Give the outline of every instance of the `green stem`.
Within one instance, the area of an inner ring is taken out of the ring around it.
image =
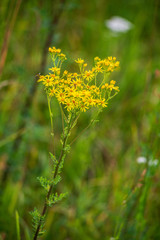
[[[96,115],[95,113],[95,117],[94,115],[93,120],[92,118],[88,125],[84,128],[78,136],[74,138],[72,142],[69,144],[71,145],[85,132],[94,122],[98,116],[100,112],[100,109],[97,113]],[[78,116],[79,118],[79,115]],[[78,119],[78,118],[77,117],[77,119]]]
[[[70,120],[68,124],[68,127],[67,132],[63,139],[63,143],[61,152],[59,158],[58,163],[55,170],[53,177],[54,180],[58,174],[59,167],[63,158],[63,157],[65,154],[65,148],[67,144],[68,137],[72,128],[73,125],[72,120],[72,116],[71,114]],[[48,204],[47,203],[49,199],[53,189],[53,185],[51,185],[47,194],[43,209],[41,215],[41,219],[44,217],[48,208]],[[42,223],[42,222],[40,219],[40,221],[37,227],[33,240],[37,240]]]
[[[95,87],[97,83],[97,78],[96,80],[97,74],[95,74]]]
[[[51,109],[51,100],[49,96],[47,96],[48,104],[49,112],[50,116],[51,128],[51,135],[53,139],[53,152],[55,155],[55,149],[54,136],[53,120],[53,115]]]
[[[64,132],[64,119],[65,121],[66,122],[67,122],[67,118],[63,110],[61,103],[59,103],[60,108],[61,112],[62,122],[63,134]]]
[[[99,89],[106,81],[106,76],[107,76],[105,72],[104,73],[104,77],[100,85],[99,84]]]
[[[117,92],[113,95],[108,97],[107,102],[119,93]]]

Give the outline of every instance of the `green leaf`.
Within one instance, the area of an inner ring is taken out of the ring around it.
[[[58,184],[61,180],[61,176],[59,175],[57,175],[52,181],[53,186],[54,185]]]
[[[17,236],[17,240],[21,240],[20,233],[20,229],[19,216],[18,211],[15,212],[16,218],[16,226]]]
[[[69,152],[70,150],[70,146],[71,145],[67,144],[64,149],[65,152]]]
[[[52,181],[51,181],[46,178],[41,176],[42,177],[37,177],[37,178],[39,181],[42,187],[47,191],[49,191],[49,189],[52,183]]]
[[[56,166],[58,162],[58,161],[55,155],[54,155],[50,152],[49,152],[51,159]]]
[[[32,216],[32,226],[34,231],[36,231],[37,228],[40,223],[41,223],[41,225],[40,230],[38,236],[39,234],[39,236],[44,234],[45,230],[44,229],[44,225],[45,215],[43,216],[42,217],[40,213],[36,208],[31,212],[30,213]]]
[[[55,194],[51,194],[49,198],[47,203],[49,207],[50,206],[51,208],[52,205],[60,201],[67,196],[68,193],[61,193],[59,196],[58,193],[53,193]]]

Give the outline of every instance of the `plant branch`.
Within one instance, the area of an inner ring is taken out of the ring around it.
[[[58,163],[55,170],[53,177],[54,180],[58,174],[60,164],[61,164],[63,157],[65,154],[65,148],[67,144],[68,137],[73,125],[72,121],[72,117],[71,116],[69,123],[68,122],[68,127],[67,131],[68,130],[65,136],[64,136],[62,148],[59,158]],[[47,203],[52,192],[53,188],[53,183],[50,187],[48,192],[46,198],[43,209],[41,214],[41,218],[42,220],[42,217],[44,217],[48,208],[48,204]],[[40,221],[37,227],[33,240],[37,240],[38,235],[42,224],[41,220],[40,219]]]
[[[53,114],[51,110],[51,98],[50,100],[49,96],[47,96],[48,104],[49,112],[50,116],[51,128],[51,135],[53,139],[53,152],[55,155],[55,148],[54,135],[53,121]]]
[[[85,131],[93,124],[100,112],[99,110],[93,119],[92,118],[88,125],[84,128],[78,136],[74,138],[70,144],[71,146]]]

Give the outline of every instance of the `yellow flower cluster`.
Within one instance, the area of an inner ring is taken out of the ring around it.
[[[107,107],[108,100],[118,93],[119,87],[115,85],[116,81],[112,80],[109,82],[107,82],[107,77],[108,73],[112,72],[119,67],[119,62],[113,57],[109,57],[106,59],[101,60],[101,59],[97,57],[93,60],[95,60],[95,66],[90,70],[86,70],[87,65],[84,60],[80,58],[74,61],[79,64],[80,72],[78,73],[71,73],[66,70],[61,74],[61,66],[62,62],[66,59],[66,56],[62,53],[60,49],[53,48],[49,48],[53,62],[54,67],[50,68],[50,73],[46,75],[41,75],[38,82],[42,82],[49,97],[56,97],[58,101],[68,112],[75,111],[80,111],[84,112],[92,107],[102,108]],[[102,81],[97,80],[97,75],[102,74]]]

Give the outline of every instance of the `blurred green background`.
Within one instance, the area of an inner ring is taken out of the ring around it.
[[[61,183],[57,187],[58,192],[69,192],[68,198],[53,207],[48,213],[46,224],[46,233],[42,239],[73,240],[86,240],[97,239],[109,240],[113,239],[130,240],[160,240],[160,171],[159,167],[160,149],[160,43],[160,2],[155,0],[97,0],[88,1],[80,0],[51,0],[41,1],[1,0],[0,9],[0,129],[0,239],[17,239],[16,232],[16,221],[15,212],[17,211],[20,217],[21,239],[30,240],[32,233],[32,226],[30,212],[35,206],[41,210],[45,195],[45,193],[37,180],[37,176],[48,176],[51,166],[48,152],[51,150],[50,125],[46,96],[36,81],[38,73],[47,73],[48,69],[52,64],[48,52],[48,47],[55,46],[62,49],[68,59],[63,66],[71,71],[77,71],[74,59],[78,57],[84,58],[90,67],[92,66],[94,56],[104,58],[108,56],[116,56],[120,63],[120,71],[112,74],[111,78],[116,80],[120,88],[120,93],[110,102],[109,106],[99,117],[99,122],[93,127],[89,129],[72,145],[72,149],[65,162]],[[123,32],[116,31],[106,26],[108,22],[113,16],[119,16],[131,22],[132,26],[130,30]],[[73,132],[72,138],[79,134],[86,126],[89,120],[89,114],[85,113],[81,117]],[[58,142],[61,130],[59,109],[55,105],[54,114],[56,129],[56,138]],[[145,163],[140,163],[142,156]]]

